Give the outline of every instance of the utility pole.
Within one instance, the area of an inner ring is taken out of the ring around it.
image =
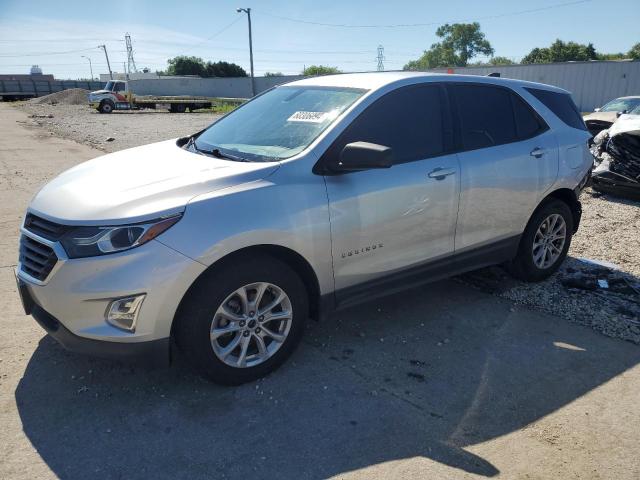
[[[82,55],[81,56],[82,58],[86,58],[89,62],[91,77],[92,82],[94,79],[92,69],[92,63],[90,57]]]
[[[247,14],[248,21],[249,37],[250,62],[251,87],[252,96],[255,96],[256,92],[255,91],[254,68],[253,62],[252,43],[252,36],[251,13],[251,8],[237,8],[237,13],[241,13],[243,12]]]
[[[129,33],[125,33],[125,39],[127,55],[128,60],[127,61],[127,72],[131,74],[131,71],[136,72],[138,71],[134,60],[132,44],[131,37]]]
[[[384,47],[380,44],[377,49],[378,54],[376,58],[377,62],[377,71],[384,71],[384,66],[383,61],[385,60],[384,51]]]
[[[104,45],[99,45],[98,48],[102,48],[104,51],[108,67],[110,78],[112,80],[113,80],[113,76],[112,71],[110,65],[109,58],[107,52],[106,45],[102,44]]]

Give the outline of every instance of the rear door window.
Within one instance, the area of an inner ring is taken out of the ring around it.
[[[526,88],[527,91],[533,95],[555,114],[559,118],[567,125],[574,128],[582,130],[587,130],[586,126],[575,104],[569,94],[533,88]]]
[[[464,150],[471,150],[490,147],[513,142],[519,139],[515,121],[510,90],[503,88],[486,85],[464,84],[455,84],[450,87],[453,94],[454,103],[457,109],[460,128],[461,143]]]
[[[389,93],[377,100],[355,119],[352,123],[338,138],[326,153],[331,156],[338,155],[347,143],[362,141],[388,146],[393,150],[396,163],[403,163],[432,157],[443,154],[446,149],[444,138],[446,129],[451,134],[447,109],[443,108],[444,91],[438,84],[406,86]]]

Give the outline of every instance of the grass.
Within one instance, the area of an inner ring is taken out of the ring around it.
[[[244,102],[242,101],[235,101],[219,100],[214,102],[212,106],[208,108],[198,109],[197,112],[200,113],[209,113],[224,114],[228,113],[232,111]]]

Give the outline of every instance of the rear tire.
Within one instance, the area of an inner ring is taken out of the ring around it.
[[[293,269],[277,259],[265,256],[250,256],[230,263],[205,273],[191,289],[183,301],[176,316],[175,338],[179,347],[189,362],[207,378],[216,383],[227,385],[236,385],[255,380],[275,370],[291,355],[304,333],[304,326],[309,313],[307,292],[302,281]]]
[[[573,215],[568,205],[561,200],[553,199],[541,205],[533,214],[520,241],[517,255],[508,265],[509,272],[518,279],[529,282],[538,282],[544,280],[556,272],[566,257],[571,241],[573,229]]]
[[[187,106],[184,104],[172,104],[170,107],[170,112],[173,113],[185,113],[186,111]]]

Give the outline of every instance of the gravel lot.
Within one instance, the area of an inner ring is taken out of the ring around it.
[[[603,334],[640,343],[640,235],[640,203],[599,194],[588,189],[582,197],[584,211],[580,230],[574,238],[569,254],[571,258],[557,275],[540,284],[526,284],[515,281],[500,268],[494,267],[463,276],[459,280],[514,301],[558,315],[577,323],[590,326]],[[119,112],[109,115],[100,114],[84,105],[40,105],[27,102],[21,106],[31,115],[34,123],[56,134],[109,152],[188,134],[199,130],[214,121],[219,115],[202,113],[171,114],[167,112],[142,111],[138,112]],[[590,290],[591,285],[599,279],[625,284],[626,288]],[[613,271],[577,261],[577,257],[610,262],[620,267]]]
[[[19,106],[30,114],[34,123],[56,134],[107,152],[111,152],[194,133],[204,128],[221,116],[219,114],[209,113],[185,113],[181,114],[150,110],[117,112],[108,115],[99,113],[85,105],[71,105],[59,104],[53,105],[24,102]]]
[[[460,282],[442,281],[337,313],[321,323],[310,322],[303,344],[284,367],[259,382],[233,388],[217,387],[198,378],[177,359],[171,368],[152,371],[67,353],[21,311],[13,277],[20,221],[28,201],[40,185],[64,169],[100,154],[97,150],[50,134],[18,110],[0,103],[0,285],[3,334],[0,338],[0,469],[1,479],[204,479],[215,478],[302,479],[505,478],[509,479],[572,478],[635,480],[640,477],[637,448],[640,441],[638,397],[640,390],[640,349],[632,343],[618,341],[501,297],[501,283],[484,272],[483,290],[495,286],[494,296]],[[117,114],[102,117],[76,108],[76,131],[90,119],[99,119],[95,139],[112,136],[128,146],[178,135],[175,118],[199,122],[197,115],[140,114],[127,132]],[[39,112],[62,120],[59,105]],[[607,202],[600,211],[608,214]]]

